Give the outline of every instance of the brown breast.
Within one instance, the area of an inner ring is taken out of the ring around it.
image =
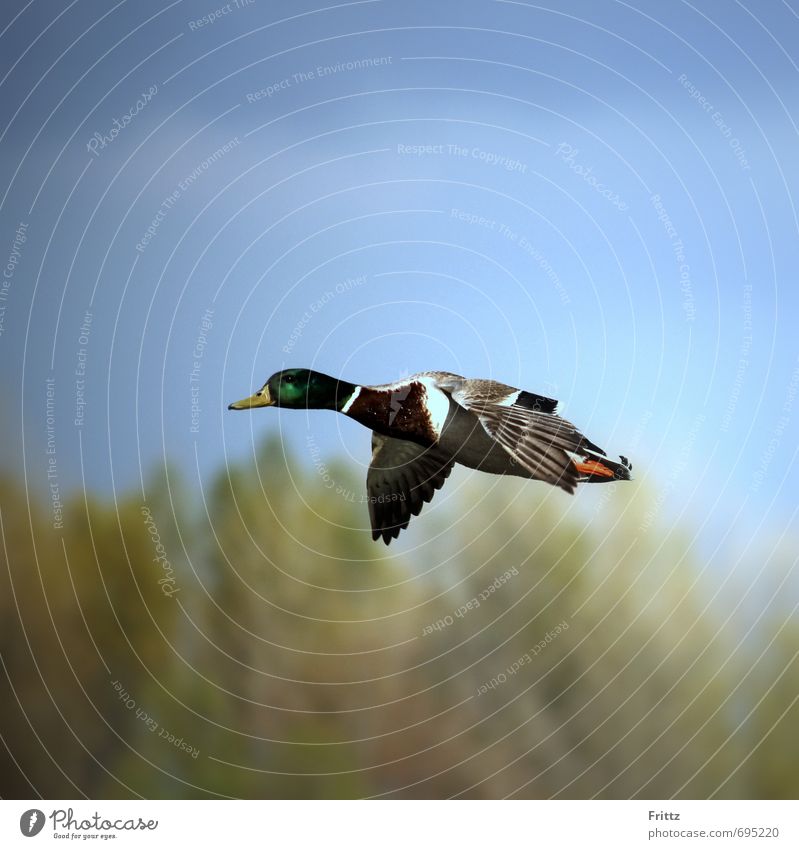
[[[420,383],[415,381],[392,389],[374,389],[363,387],[346,414],[370,429],[385,435],[413,441],[426,446],[433,445],[436,441],[436,435],[431,425],[429,413],[426,407],[426,388]]]

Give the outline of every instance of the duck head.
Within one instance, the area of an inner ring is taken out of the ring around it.
[[[356,389],[355,385],[313,370],[292,368],[277,372],[268,379],[261,389],[251,396],[229,405],[228,410],[238,410],[272,406],[300,409],[327,409],[340,410]]]

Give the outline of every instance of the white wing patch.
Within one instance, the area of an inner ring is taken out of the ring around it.
[[[434,432],[436,439],[440,438],[443,428],[450,410],[450,403],[449,396],[438,387],[434,379],[427,377],[422,377],[417,380],[424,387],[426,395],[426,404],[429,414],[431,427]]]

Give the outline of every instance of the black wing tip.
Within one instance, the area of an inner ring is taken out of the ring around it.
[[[408,525],[403,526],[393,526],[385,528],[377,532],[377,536],[374,536],[375,541],[381,534],[386,547],[390,544],[392,540],[398,538],[401,530]]]
[[[372,540],[376,541],[382,537],[384,543],[388,546],[392,539],[397,539],[402,530],[407,529],[409,522],[407,521],[403,523],[385,525],[378,527],[372,527]]]
[[[589,440],[587,438],[583,437],[581,448],[595,453],[600,455],[605,458],[606,452],[601,448]]]
[[[554,482],[556,486],[565,492],[570,495],[574,495],[579,479],[576,473],[572,469],[566,468],[559,478]]]
[[[558,404],[558,400],[522,390],[514,403],[514,405],[527,409],[551,414],[555,412]]]
[[[373,528],[371,534],[373,541],[377,541],[382,538],[385,544],[389,545],[394,535],[393,535],[391,530],[386,528]]]

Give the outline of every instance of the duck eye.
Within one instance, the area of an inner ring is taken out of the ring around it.
[[[284,377],[284,382],[288,383],[290,384],[294,382],[294,377],[290,375]]]

